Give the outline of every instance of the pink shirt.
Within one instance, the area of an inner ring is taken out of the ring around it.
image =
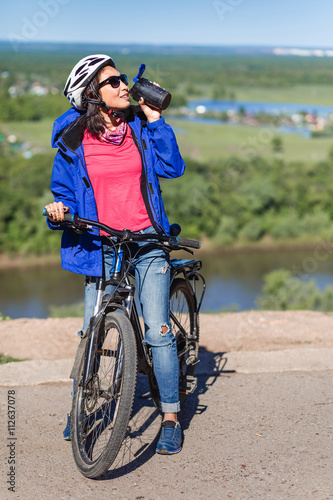
[[[117,146],[100,140],[95,137],[86,129],[84,134],[83,141],[84,154],[88,173],[94,192],[97,208],[99,221],[115,229],[121,230],[126,229],[137,231],[151,226],[151,222],[147,213],[140,188],[142,164],[141,157],[132,137],[130,127],[127,127],[126,135],[121,145]]]

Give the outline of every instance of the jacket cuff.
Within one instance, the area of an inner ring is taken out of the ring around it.
[[[147,121],[146,123],[149,130],[153,130],[157,128],[165,123],[164,117],[161,116],[160,119],[157,120],[151,123],[150,123]]]

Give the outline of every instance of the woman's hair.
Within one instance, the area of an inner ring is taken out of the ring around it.
[[[87,111],[85,115],[85,125],[86,127],[92,135],[98,138],[100,134],[104,132],[104,127],[107,125],[102,115],[99,110],[99,106],[100,105],[88,102],[87,107]],[[98,92],[99,82],[99,77],[97,73],[90,84],[88,85],[83,94],[83,97],[94,99],[99,99],[95,92]]]

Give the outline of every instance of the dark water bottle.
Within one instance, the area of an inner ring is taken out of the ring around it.
[[[171,101],[171,94],[167,91],[150,82],[150,81],[145,78],[142,78],[142,75],[145,69],[145,65],[143,63],[140,67],[137,77],[133,79],[135,83],[130,92],[131,96],[135,101],[139,101],[141,97],[144,99],[145,104],[150,105],[159,109],[164,110],[168,107]]]

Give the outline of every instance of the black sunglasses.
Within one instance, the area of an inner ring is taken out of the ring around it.
[[[118,76],[111,76],[109,77],[105,80],[100,83],[98,88],[100,89],[102,87],[108,84],[109,84],[113,87],[111,88],[118,88],[120,85],[120,81],[124,83],[126,85],[128,85],[128,80],[127,75],[123,74],[122,74]]]

